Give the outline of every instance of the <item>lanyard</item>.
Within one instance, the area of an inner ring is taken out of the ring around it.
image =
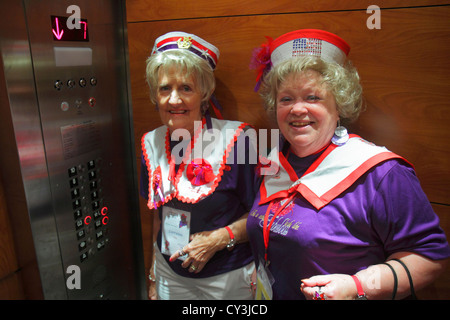
[[[265,249],[265,253],[264,257],[266,265],[267,267],[269,263],[268,258],[268,249],[270,233],[270,228],[271,230],[272,225],[276,218],[294,198],[296,194],[295,190],[287,199],[285,202],[274,214],[268,225],[268,220],[271,209],[273,202],[274,201],[271,201],[265,214],[263,228],[263,234]]]
[[[263,228],[263,234],[265,249],[265,262],[267,267],[269,263],[268,258],[268,248],[269,242],[270,232],[272,225],[276,218],[294,198],[296,194],[296,190],[292,190],[291,195],[287,198],[285,202],[274,214],[272,218],[269,223],[269,216],[273,202],[271,201],[265,214]],[[303,176],[311,172],[316,169],[321,162],[336,146],[336,145],[330,143],[315,153],[316,154],[326,150],[319,158],[315,160],[311,166],[307,169]],[[289,148],[286,158],[291,150]]]

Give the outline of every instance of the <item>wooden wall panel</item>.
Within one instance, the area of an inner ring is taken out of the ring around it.
[[[417,0],[413,1],[401,0],[379,0],[375,1],[371,0],[342,0],[338,1],[328,0],[303,0],[299,1],[285,0],[219,0],[215,1],[205,0],[187,0],[183,1],[175,0],[161,0],[157,1],[147,0],[127,0],[127,18],[129,22],[138,22],[160,20],[192,19],[209,17],[230,16],[236,16],[283,13],[357,10],[367,9],[371,5],[377,4],[381,9],[400,7],[424,6],[448,4],[449,0]]]
[[[2,179],[0,174],[0,280],[12,273],[18,268],[17,259],[15,253],[11,228],[9,219],[8,214],[8,210],[6,204],[6,199]]]
[[[157,35],[173,30],[181,30],[198,34],[213,43],[222,51],[216,73],[218,81],[217,96],[225,110],[224,114],[227,118],[247,121],[259,128],[265,128],[271,125],[267,116],[262,110],[259,95],[253,92],[255,74],[248,67],[252,50],[264,40],[264,35],[275,37],[298,28],[321,28],[338,34],[348,41],[352,48],[349,57],[359,69],[365,92],[367,110],[352,128],[369,140],[385,146],[405,157],[415,165],[423,186],[431,201],[450,204],[450,139],[448,103],[450,99],[450,66],[447,61],[450,48],[450,34],[449,29],[450,7],[421,8],[382,10],[381,30],[370,30],[365,26],[368,15],[365,11],[345,11],[329,13],[292,14],[213,18],[189,20],[129,23],[131,74],[136,135],[140,137],[143,133],[159,125],[159,119],[148,99],[148,91],[144,80],[145,62]]]
[[[7,299],[19,299],[24,297],[21,284],[20,277],[18,273],[19,267],[15,252],[14,243],[8,212],[6,197],[4,191],[4,185],[0,174],[0,300]]]
[[[441,8],[428,8],[382,11],[382,29],[378,32],[368,31],[364,32],[365,37],[358,42],[351,53],[353,61],[360,71],[365,92],[367,110],[360,118],[354,129],[363,136],[400,154],[414,164],[425,191],[432,202],[450,204],[450,129],[448,125],[450,118],[449,108],[450,88],[450,66],[447,53],[450,49],[450,6]]]

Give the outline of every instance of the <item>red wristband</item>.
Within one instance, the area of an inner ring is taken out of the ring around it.
[[[234,239],[234,235],[231,230],[228,226],[225,226],[225,228],[228,232],[230,236],[230,239],[233,240]]]
[[[364,300],[368,299],[366,297],[363,289],[361,283],[357,277],[358,276],[352,275],[351,275],[356,285],[358,294],[357,299],[358,300]]]
[[[231,230],[228,226],[225,226],[225,228],[228,232],[230,237],[230,241],[227,245],[227,249],[230,251],[233,250],[234,247],[236,243],[235,242],[234,235]]]

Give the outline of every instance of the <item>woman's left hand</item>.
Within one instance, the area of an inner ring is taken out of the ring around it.
[[[189,268],[189,272],[193,272],[197,273],[201,271],[209,260],[211,259],[216,252],[225,248],[229,240],[229,235],[225,228],[221,228],[216,230],[196,233],[190,236],[190,243],[181,249],[187,255],[186,260],[180,265],[184,268]],[[170,257],[170,261],[174,261],[182,256],[182,252],[178,251]]]
[[[324,294],[325,299],[330,300],[354,300],[357,296],[357,289],[354,281],[350,275],[342,274],[331,274],[329,275],[320,275],[312,277],[307,279],[303,279],[300,288],[302,292],[308,300],[312,300],[317,292],[319,292],[319,286],[320,288],[320,293]]]

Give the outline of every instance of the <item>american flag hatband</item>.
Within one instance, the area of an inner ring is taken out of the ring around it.
[[[314,29],[301,29],[284,34],[274,40],[267,36],[267,41],[258,48],[254,48],[251,60],[250,68],[257,71],[256,85],[254,90],[258,91],[263,77],[276,65],[291,58],[305,56],[314,56],[322,59],[325,61],[343,65],[350,50],[350,46],[341,38],[336,35],[326,31]]]
[[[343,65],[350,50],[350,46],[341,38],[336,35],[326,31],[314,29],[303,29],[287,33],[279,37],[272,42],[270,48],[271,61],[274,66],[281,62],[290,58],[300,56],[307,56],[309,55],[318,57],[328,62],[334,62]]]

